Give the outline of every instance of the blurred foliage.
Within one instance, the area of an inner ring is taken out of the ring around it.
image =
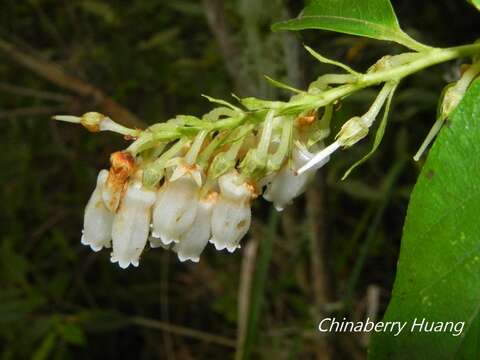
[[[125,141],[109,134],[92,135],[77,127],[49,122],[49,115],[61,112],[80,113],[97,109],[95,100],[77,96],[44,80],[0,52],[0,130],[3,136],[0,145],[0,346],[2,359],[136,358],[199,359],[223,359],[233,357],[238,323],[249,315],[238,311],[242,251],[229,255],[208,249],[199,265],[180,264],[174,255],[157,249],[144,253],[141,268],[124,271],[110,264],[108,252],[94,253],[79,244],[83,209],[95,182],[95,173],[108,165],[108,154],[125,146]],[[275,98],[287,97],[263,80],[263,74],[300,87],[330,68],[307,57],[300,44],[304,42],[327,56],[345,61],[361,71],[386,53],[398,53],[402,48],[392,44],[309,30],[300,34],[270,33],[269,24],[297,14],[303,2],[278,0],[178,1],[143,0],[131,1],[107,1],[3,0],[0,15],[0,37],[36,58],[57,63],[69,73],[97,87],[148,123],[165,120],[177,113],[202,114],[210,106],[199,94],[227,98],[231,92]],[[318,299],[315,294],[314,256],[319,256],[326,262],[328,303],[321,303],[322,311],[346,311],[353,320],[364,317],[367,289],[374,285],[381,287],[381,314],[387,303],[393,279],[407,199],[420,167],[409,160],[385,205],[389,170],[400,160],[413,155],[433,122],[438,94],[447,81],[454,79],[459,64],[447,64],[416,75],[401,85],[393,102],[393,114],[380,150],[345,182],[339,182],[344,170],[371,149],[368,141],[334,158],[313,187],[323,201],[312,206],[322,207],[325,252],[312,255],[312,221],[308,206],[314,197],[300,199],[282,214],[277,231],[270,230],[272,259],[258,267],[267,273],[251,358],[322,358],[318,348]],[[447,0],[427,1],[399,0],[393,2],[404,29],[418,39],[434,45],[453,45],[474,40],[478,16],[470,5]],[[364,358],[366,345],[360,338],[344,336],[328,340],[336,358]],[[375,93],[369,89],[340,104],[334,126],[338,127],[346,117],[363,112]],[[249,237],[263,248],[269,205],[259,200],[254,209],[255,224]],[[207,22],[205,13],[213,3],[227,27],[234,52],[222,51],[222,27]],[[373,232],[369,231],[380,206],[386,205]],[[11,85],[35,91],[28,96],[12,90]],[[351,307],[338,309],[351,290]],[[358,281],[351,281],[353,267],[359,271]],[[368,233],[368,248],[358,257]],[[41,96],[52,92],[60,96]]]

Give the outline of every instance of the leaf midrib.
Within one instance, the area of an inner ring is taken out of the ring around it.
[[[280,24],[292,24],[308,19],[308,20],[313,19],[324,19],[344,21],[349,22],[356,23],[368,26],[380,32],[380,34],[385,34],[379,39],[390,40],[399,39],[403,38],[403,32],[397,24],[393,24],[393,28],[382,25],[364,20],[346,17],[327,15],[307,15],[300,18],[287,21]]]

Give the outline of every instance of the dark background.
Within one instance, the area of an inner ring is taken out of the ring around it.
[[[96,254],[80,244],[83,210],[93,188],[98,170],[107,167],[109,154],[128,145],[122,138],[113,134],[91,134],[79,127],[48,120],[55,113],[79,114],[97,109],[132,127],[163,121],[177,114],[201,114],[211,109],[200,93],[228,99],[231,93],[285,99],[288,95],[267,85],[262,74],[302,87],[333,68],[314,62],[301,47],[302,42],[363,72],[382,55],[404,51],[394,44],[318,31],[290,34],[269,32],[270,23],[297,15],[303,5],[301,1],[265,0],[100,1],[2,0],[0,6],[0,349],[1,359],[103,359],[107,358],[164,359],[221,359],[246,356],[261,359],[365,359],[367,337],[349,334],[321,338],[315,328],[321,318],[331,314],[355,320],[381,316],[388,303],[409,194],[422,165],[410,160],[434,121],[439,91],[457,76],[460,62],[444,64],[417,74],[403,82],[396,96],[387,133],[379,151],[346,181],[339,181],[344,171],[370,149],[368,140],[335,156],[303,196],[280,215],[277,227],[272,227],[271,205],[258,199],[253,208],[254,224],[241,250],[232,255],[208,247],[199,265],[179,263],[175,255],[160,249],[145,251],[140,268],[123,270],[110,263],[108,250]],[[403,28],[416,39],[437,46],[452,46],[476,40],[479,14],[464,1],[404,1],[392,1]],[[372,89],[357,94],[342,104],[335,119],[335,128],[350,116],[363,113],[376,93]],[[260,275],[264,268],[268,273],[264,282]]]

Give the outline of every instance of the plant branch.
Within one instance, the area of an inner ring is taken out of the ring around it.
[[[221,0],[202,0],[203,9],[210,29],[217,42],[220,52],[228,72],[234,82],[235,93],[242,94],[251,93],[253,90],[252,85],[246,76],[240,71],[241,67],[239,60],[240,49],[238,47],[231,30],[225,19],[225,13],[224,2]]]
[[[184,336],[211,343],[228,347],[235,348],[236,344],[236,341],[231,339],[216,335],[193,329],[164,322],[146,318],[137,316],[129,318],[131,324],[133,325],[160,330],[179,335]]]
[[[130,127],[135,127],[142,128],[145,124],[128,110],[103,93],[100,89],[82,80],[68,74],[60,67],[53,63],[38,59],[17,49],[14,45],[5,40],[0,37],[0,51],[5,53],[9,57],[18,64],[28,69],[47,80],[58,86],[71,91],[83,97],[89,97],[94,99],[100,109],[120,123]]]

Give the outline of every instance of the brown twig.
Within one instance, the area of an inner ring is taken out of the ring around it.
[[[310,253],[311,257],[311,271],[313,283],[313,290],[316,308],[314,309],[320,321],[325,315],[325,306],[329,301],[331,297],[329,283],[329,278],[327,270],[326,259],[325,213],[324,212],[323,180],[319,177],[317,182],[307,190],[307,211],[310,229],[311,249]],[[332,359],[331,349],[326,338],[321,337],[318,339],[317,356],[318,359]]]
[[[237,339],[237,347],[235,357],[237,359],[242,359],[245,340],[248,324],[250,309],[250,305],[252,281],[254,273],[258,247],[258,241],[256,236],[253,236],[246,245],[243,253],[238,300],[238,316]]]
[[[4,39],[0,38],[0,51],[4,52],[7,56],[20,65],[30,70],[60,87],[67,89],[83,97],[88,97],[94,99],[98,107],[105,113],[110,116],[118,122],[127,126],[140,128],[144,126],[144,123],[128,110],[103,93],[100,89],[80,79],[74,77],[68,74],[60,67],[48,61],[37,59],[30,55],[19,50],[15,46]]]
[[[16,95],[23,96],[32,97],[44,100],[49,100],[61,102],[70,102],[74,101],[74,97],[67,95],[53,92],[45,91],[41,91],[33,89],[1,82],[0,83],[0,91],[7,92]]]
[[[210,29],[217,42],[219,49],[227,70],[234,83],[235,91],[238,95],[242,95],[251,93],[255,90],[248,77],[245,75],[239,60],[240,50],[231,30],[226,21],[224,2],[221,0],[202,0],[203,9]]]
[[[188,337],[207,342],[228,347],[235,348],[236,346],[236,341],[228,338],[193,329],[181,326],[171,324],[151,319],[136,316],[129,319],[131,324],[160,330],[175,334],[182,336]]]

